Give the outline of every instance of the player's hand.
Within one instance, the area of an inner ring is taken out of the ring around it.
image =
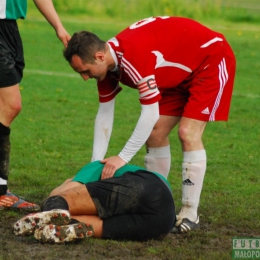
[[[65,48],[66,46],[67,48],[68,42],[69,41],[71,37],[68,32],[64,29],[64,27],[57,29],[56,32],[57,36],[62,42]]]
[[[105,163],[105,165],[102,172],[101,179],[105,179],[113,177],[116,170],[126,165],[126,162],[118,156],[112,156],[114,157],[107,158],[103,160],[99,161],[102,163]]]

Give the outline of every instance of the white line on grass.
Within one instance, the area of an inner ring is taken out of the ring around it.
[[[259,32],[259,26],[254,24],[246,23],[237,23],[231,22],[226,24],[227,25],[221,24],[209,23],[208,26],[210,27],[214,27],[215,29],[234,30],[235,30],[255,31]],[[69,17],[71,18],[64,18],[64,22],[72,24],[78,24],[76,23],[82,24],[86,23],[87,24],[93,24],[106,25],[110,24],[114,26],[115,22],[114,20],[104,20],[106,21],[100,20],[95,20],[92,18],[84,18],[80,19]],[[27,16],[26,21],[34,22],[47,23],[47,21],[39,15],[34,15],[36,16],[28,17]],[[134,21],[119,22],[121,23],[117,22],[116,23],[119,26],[126,27],[130,25],[132,23],[136,21],[137,20],[132,20]],[[20,20],[17,21],[20,22]]]
[[[79,75],[70,73],[63,73],[50,71],[36,70],[27,69],[26,68],[25,73],[34,74],[38,74],[50,76],[65,77],[76,78],[80,78]],[[256,98],[260,98],[260,95],[259,95],[248,93],[247,94],[235,92],[234,91],[233,96],[238,97],[250,98],[254,99]]]
[[[79,75],[75,73],[76,74],[68,73],[64,73],[49,71],[37,70],[25,69],[25,75],[26,73],[33,74],[38,74],[51,76],[64,77],[76,78],[80,78],[80,76]]]
[[[260,95],[249,93],[246,94],[242,93],[234,92],[232,95],[232,96],[237,97],[249,98],[254,99],[260,98]]]

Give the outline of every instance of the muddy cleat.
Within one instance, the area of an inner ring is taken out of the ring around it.
[[[199,216],[195,222],[193,222],[186,218],[183,218],[181,222],[178,226],[174,226],[172,230],[171,229],[171,233],[186,233],[192,230],[195,230],[200,229],[199,218]]]
[[[61,226],[53,225],[52,224],[46,225],[35,230],[34,237],[38,240],[45,243],[55,243],[59,244],[67,242],[71,242],[88,237],[92,237],[94,233],[94,231],[92,225],[87,224],[80,222],[79,223]]]
[[[69,223],[70,221],[70,215],[69,211],[65,210],[58,209],[54,209],[54,210],[35,213],[30,214],[17,221],[13,226],[13,233],[16,235],[24,236],[33,234],[35,230],[47,224],[52,223],[56,225],[65,225]]]
[[[16,195],[12,194],[11,192],[7,191],[5,195],[0,196],[0,210],[6,210],[4,209],[15,210],[20,210],[30,212],[35,212],[40,210],[40,207],[36,204],[28,202],[20,198]]]

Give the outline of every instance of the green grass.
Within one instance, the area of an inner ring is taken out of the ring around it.
[[[260,8],[260,4],[258,0],[209,0],[163,0],[159,1],[143,0],[112,0],[108,1],[104,0],[55,0],[54,3],[56,8],[60,13],[86,17],[108,19],[106,18],[115,19],[118,21],[132,20],[133,18],[138,20],[145,17],[164,15],[184,16],[199,20],[204,19],[219,19],[232,21],[236,22],[240,21],[259,23],[260,19],[259,14]],[[33,5],[32,1],[28,1],[31,8]]]
[[[225,34],[234,50],[237,60],[237,72],[229,122],[208,123],[203,139],[207,151],[208,163],[201,200],[200,210],[202,230],[183,236],[177,236],[175,240],[168,236],[165,240],[137,244],[126,242],[91,240],[89,245],[100,247],[101,253],[115,247],[119,247],[127,253],[131,252],[132,259],[140,257],[151,259],[231,259],[231,239],[235,236],[258,236],[260,227],[258,212],[260,207],[259,198],[259,155],[260,97],[259,79],[260,73],[260,31],[257,25],[245,23],[231,23],[227,21],[212,20],[210,24],[207,19],[208,26]],[[23,109],[12,125],[11,143],[12,141],[10,187],[13,191],[39,203],[53,188],[76,173],[78,169],[90,161],[93,138],[93,124],[98,106],[97,92],[94,81],[85,82],[74,73],[62,56],[62,46],[51,27],[39,16],[29,16],[26,21],[20,21],[19,24],[24,44],[26,63],[21,89],[23,100]],[[139,116],[140,108],[137,92],[125,86],[123,92],[117,97],[115,116],[115,125],[107,156],[117,154],[130,136]],[[86,19],[79,20],[78,17],[68,17],[61,19],[70,33],[84,29],[91,30],[104,39],[108,39],[126,26],[127,22],[117,23],[110,20]],[[176,130],[171,133],[172,167],[170,177],[177,210],[181,207],[181,166],[182,156]],[[143,165],[144,149],[142,148],[130,163]],[[54,73],[49,76],[47,72]]]

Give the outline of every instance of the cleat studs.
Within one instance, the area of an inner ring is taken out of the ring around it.
[[[37,225],[36,224],[35,222],[32,222],[32,225],[33,227]]]
[[[55,236],[60,237],[60,232],[56,232],[55,235]]]
[[[61,228],[62,227],[58,226],[57,225],[56,230],[60,230]]]
[[[93,232],[91,231],[87,231],[87,234],[88,236],[93,234]]]
[[[82,225],[80,224],[78,224],[78,228],[81,229],[82,227]]]
[[[54,214],[53,217],[56,218],[58,217],[58,214]]]
[[[67,215],[64,213],[62,213],[62,217],[66,217]]]

